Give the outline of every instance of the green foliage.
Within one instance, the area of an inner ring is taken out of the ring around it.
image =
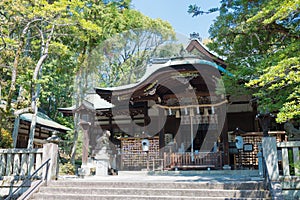
[[[194,17],[199,15],[208,14],[215,12],[219,10],[218,8],[212,8],[207,11],[204,11],[201,9],[202,8],[196,5],[190,5],[188,9],[188,13],[192,14],[193,18]]]
[[[130,8],[131,0],[106,1],[68,0],[40,1],[2,0],[0,4],[0,75],[1,99],[7,103],[0,106],[0,128],[12,129],[12,121],[15,111],[22,108],[31,107],[32,103],[36,101],[40,110],[44,112],[51,118],[69,127],[73,127],[77,130],[78,124],[76,120],[68,119],[61,116],[57,109],[61,107],[68,107],[74,104],[79,105],[86,92],[96,86],[113,84],[100,78],[104,72],[99,67],[99,62],[92,66],[90,58],[96,47],[103,46],[104,41],[108,41],[116,35],[125,35],[130,32],[135,34],[129,37],[132,42],[142,33],[147,32],[162,40],[174,39],[174,32],[170,24],[159,19],[154,20]],[[130,54],[132,59],[126,59],[120,64],[115,61],[111,61],[110,65],[106,65],[109,75],[116,80],[126,80],[126,76],[131,73],[130,82],[134,81],[142,75],[144,69],[137,70],[138,66],[146,61],[150,56],[141,56],[135,52]],[[63,137],[70,142],[63,149],[71,155],[71,146],[76,145],[77,131],[75,131],[69,135]],[[80,156],[81,143],[77,147]],[[113,41],[117,44],[125,44],[120,41]],[[145,30],[136,33],[132,30]]]
[[[102,87],[134,83],[144,75],[146,68],[148,62],[160,49],[167,40],[172,40],[174,34],[172,30],[167,28],[161,31],[162,27],[167,27],[166,23],[161,22],[157,24],[151,22],[148,28],[136,29],[123,32],[112,37],[106,40],[98,47],[93,50],[88,64],[90,68],[92,65],[97,71],[101,71],[102,73],[99,78]],[[95,75],[95,71],[91,73]]]
[[[297,162],[293,163],[292,164],[292,168],[293,166],[296,170],[297,168],[299,172],[300,168],[300,161]],[[300,176],[300,174],[298,173],[294,174],[297,176]]]
[[[59,165],[59,173],[62,175],[75,175],[75,169],[74,165],[73,165],[69,162],[62,164]]]
[[[244,0],[236,0],[234,1],[221,1],[221,7],[218,9],[220,13],[216,20],[209,30],[212,41],[208,46],[211,49],[227,59],[228,66],[228,70],[235,74],[234,78],[225,82],[228,94],[234,95],[240,91],[247,91],[254,94],[259,100],[259,110],[277,113],[277,122],[283,122],[290,119],[298,119],[300,116],[299,69],[300,35],[300,0],[271,0],[267,1],[263,0],[252,1]],[[197,15],[197,9],[201,11],[199,7],[191,7],[190,11]],[[236,91],[232,85],[236,86],[240,85]],[[198,12],[198,14],[202,14],[206,12]]]
[[[0,148],[11,148],[12,146],[12,142],[13,142],[12,140],[11,133],[8,131],[2,128],[0,130],[1,130],[0,135]]]

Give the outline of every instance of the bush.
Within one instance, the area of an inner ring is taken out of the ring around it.
[[[10,132],[5,129],[1,128],[0,131],[1,129],[0,133],[1,131],[0,136],[0,148],[11,148],[13,143],[13,140]]]
[[[68,163],[62,164],[60,166],[59,173],[61,174],[70,175],[74,175],[75,173],[75,168],[69,161]]]

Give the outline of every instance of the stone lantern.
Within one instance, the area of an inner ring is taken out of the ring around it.
[[[273,114],[269,113],[260,113],[256,115],[256,120],[257,118],[262,128],[263,133],[263,137],[267,137],[270,135],[268,134],[270,123],[271,123],[271,119],[275,116]]]

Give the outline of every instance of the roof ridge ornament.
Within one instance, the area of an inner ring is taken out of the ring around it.
[[[190,34],[190,38],[188,39],[193,40],[200,40],[198,41],[202,42],[202,38],[200,37],[199,33],[194,32]]]

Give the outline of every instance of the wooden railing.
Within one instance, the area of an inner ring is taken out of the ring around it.
[[[165,153],[164,156],[164,163],[166,168],[184,168],[188,169],[213,168],[220,169],[222,166],[222,156],[221,152],[202,152],[194,153],[193,156],[190,152],[187,152],[183,153]]]
[[[273,199],[283,199],[283,193],[286,199],[294,199],[293,197],[300,195],[300,191],[299,170],[294,164],[299,164],[299,153],[300,141],[296,141],[282,142],[277,143],[275,137],[264,137],[262,140],[263,154],[265,169],[266,173],[265,174],[266,180],[268,184]]]
[[[43,148],[37,149],[0,149],[0,194],[0,200],[6,197],[15,196],[8,199],[14,199],[19,196],[26,191],[33,191],[37,189],[42,183],[46,183],[51,180],[56,179],[58,174],[58,169],[57,165],[58,157],[58,144],[48,143],[43,145]],[[36,185],[36,180],[41,180],[38,185]]]
[[[295,164],[299,164],[299,153],[300,141],[290,141],[288,142],[283,142],[277,143],[278,155],[281,166],[281,167],[278,168],[282,168],[282,175],[279,170],[279,175],[287,176],[296,175],[300,176],[300,171],[298,167],[295,167]]]
[[[42,157],[43,149],[41,148],[39,149],[0,149],[0,176],[11,176],[24,177],[32,174],[35,170],[41,166],[42,162]]]

